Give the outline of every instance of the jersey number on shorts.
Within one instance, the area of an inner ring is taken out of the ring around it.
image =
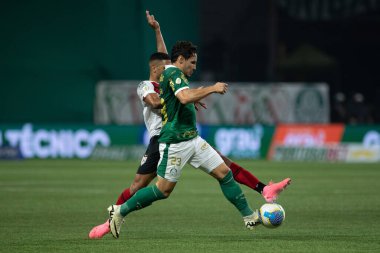
[[[180,166],[181,164],[181,158],[173,157],[170,158],[171,162],[171,165]]]

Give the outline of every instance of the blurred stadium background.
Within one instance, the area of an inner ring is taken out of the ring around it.
[[[123,156],[139,158],[144,140],[144,129],[140,106],[135,93],[137,82],[148,78],[147,58],[155,49],[154,34],[146,23],[144,12],[148,8],[159,20],[169,50],[176,40],[191,40],[200,47],[199,67],[193,80],[194,85],[223,80],[231,84],[230,94],[220,98],[213,96],[206,100],[210,109],[199,114],[200,130],[204,138],[228,155],[246,158],[267,158],[270,146],[275,151],[273,136],[280,139],[276,146],[294,146],[286,154],[296,153],[303,158],[294,147],[317,146],[324,149],[312,149],[311,153],[318,156],[319,152],[349,153],[353,150],[373,160],[379,160],[379,154],[373,154],[373,149],[361,149],[380,145],[379,89],[380,75],[378,67],[380,36],[380,1],[321,1],[257,1],[239,0],[237,5],[227,1],[143,1],[101,0],[61,1],[55,2],[41,0],[5,2],[1,9],[1,26],[3,38],[0,42],[1,66],[0,134],[1,157],[12,155],[12,150],[6,147],[19,147],[18,156],[44,158],[87,158],[91,156],[111,157],[109,152]],[[293,124],[294,128],[286,127],[282,136],[274,135],[281,124]],[[340,130],[329,132],[333,123],[341,124]],[[336,144],[355,143],[355,148]],[[338,157],[344,160],[353,157]],[[139,153],[132,151],[140,147]]]
[[[169,0],[71,0],[61,1],[33,0],[2,1],[0,7],[0,166],[2,194],[2,213],[2,227],[17,232],[5,218],[15,210],[15,198],[23,199],[18,193],[29,190],[18,187],[30,179],[35,187],[44,181],[43,173],[63,167],[68,174],[58,174],[64,180],[73,180],[69,188],[86,185],[86,180],[76,182],[72,168],[77,168],[85,179],[88,173],[95,173],[92,181],[107,189],[107,184],[101,180],[109,167],[115,175],[118,185],[102,193],[99,201],[91,200],[92,207],[101,208],[131,180],[148,141],[136,90],[137,83],[149,77],[147,61],[151,53],[155,51],[155,37],[145,18],[145,10],[150,10],[158,20],[168,49],[178,40],[190,40],[199,46],[199,63],[196,74],[192,79],[194,85],[209,84],[216,81],[224,81],[230,84],[229,93],[222,97],[212,96],[206,99],[208,109],[199,113],[199,129],[202,136],[224,154],[240,161],[266,179],[277,179],[289,175],[314,184],[311,191],[319,191],[318,182],[312,182],[313,175],[302,175],[312,166],[315,178],[325,175],[324,188],[336,188],[333,179],[347,179],[347,188],[337,189],[335,193],[354,194],[366,187],[365,180],[380,179],[380,73],[379,69],[380,49],[380,0],[236,0],[181,1]],[[379,218],[379,193],[374,189],[361,193],[373,201],[363,203],[359,195],[339,206],[335,199],[328,202],[332,210],[350,209],[355,202],[364,208],[355,210],[368,217]],[[23,247],[9,239],[7,251],[42,250],[36,246],[40,239],[25,237],[31,239],[35,246]],[[359,246],[352,246],[355,252],[379,249],[379,244],[370,237]],[[302,205],[306,212],[323,202],[325,194],[320,192],[319,199],[309,205]],[[40,188],[35,200],[52,193],[54,186]],[[335,247],[309,248],[322,252],[340,252],[339,244]],[[299,198],[284,197],[290,207],[299,208]],[[380,236],[379,228],[371,227],[372,236]],[[354,236],[365,235],[366,227],[361,227]],[[280,250],[296,244],[288,243],[276,245]],[[359,189],[352,192],[348,185],[356,183]],[[51,202],[48,212],[59,212]],[[298,163],[277,163],[272,161],[298,161]],[[96,222],[95,218],[86,220],[86,225]],[[316,239],[317,243],[327,239],[327,235]],[[305,193],[311,189],[293,187]],[[299,222],[307,222],[300,212]],[[265,238],[261,238],[263,247],[274,246],[265,244]],[[70,206],[70,193],[64,197]],[[343,218],[338,211],[333,219]],[[2,235],[7,236],[9,230],[2,230]],[[349,243],[355,239],[343,236]],[[94,184],[87,186],[93,190],[97,188]],[[123,164],[131,169],[126,173]],[[312,225],[305,233],[312,233]],[[116,173],[125,173],[123,179]],[[111,181],[115,179],[108,176],[106,180]],[[83,194],[91,190],[81,189]],[[79,250],[71,245],[71,251]]]

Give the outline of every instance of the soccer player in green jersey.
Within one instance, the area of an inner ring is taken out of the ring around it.
[[[148,185],[153,180],[156,175],[157,167],[160,157],[158,139],[162,120],[153,113],[159,104],[161,106],[158,87],[159,78],[165,68],[162,68],[166,64],[171,64],[165,60],[170,60],[163,37],[161,33],[159,24],[152,15],[146,10],[146,16],[148,23],[155,31],[156,39],[157,53],[152,54],[149,62],[150,70],[150,76],[149,81],[142,81],[138,87],[137,92],[144,108],[144,114],[149,117],[144,121],[151,137],[147,150],[137,171],[134,179],[130,187],[124,189],[116,201],[116,205],[121,205],[132,197],[136,191]],[[281,191],[290,183],[289,177],[278,183],[271,183],[267,186],[251,173],[221,154],[220,154],[225,163],[232,171],[234,179],[239,183],[245,185],[261,194],[267,202],[273,202]],[[110,232],[109,219],[105,222],[92,228],[88,236],[93,239],[101,238]],[[197,104],[202,106],[202,102]]]
[[[250,207],[240,187],[234,180],[232,173],[218,153],[204,140],[199,136],[196,127],[196,120],[194,103],[213,93],[223,94],[227,92],[228,84],[219,82],[206,88],[190,89],[188,79],[196,69],[197,59],[197,48],[190,42],[182,41],[176,43],[173,48],[171,54],[172,65],[167,66],[160,79],[160,94],[162,107],[161,111],[163,124],[159,140],[160,161],[157,170],[158,179],[155,185],[142,188],[132,197],[122,205],[112,205],[108,208],[111,233],[115,238],[119,237],[120,229],[126,215],[133,211],[146,207],[155,201],[167,198],[173,190],[181,174],[182,169],[187,162],[196,168],[200,168],[218,180],[224,196],[235,206],[242,216],[246,227],[250,230],[259,223],[258,215]]]

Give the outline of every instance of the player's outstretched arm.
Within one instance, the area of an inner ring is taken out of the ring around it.
[[[180,101],[183,104],[185,104],[197,102],[204,98],[213,93],[225,94],[227,92],[228,86],[226,83],[218,82],[214,84],[214,85],[202,88],[194,89],[184,89],[180,91],[176,94],[176,96]]]
[[[150,15],[149,10],[146,10],[146,15],[147,21],[148,23],[155,32],[156,38],[157,52],[168,53],[160,28],[160,26],[158,22],[155,18],[154,15]]]

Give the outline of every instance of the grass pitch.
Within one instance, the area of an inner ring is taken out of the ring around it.
[[[380,198],[379,194],[380,164],[283,163],[260,161],[238,161],[242,166],[249,169],[265,183],[271,179],[277,181],[289,176],[293,179],[292,185],[281,194],[278,202],[286,209],[286,219],[283,225],[275,230],[259,227],[253,231],[246,230],[239,214],[224,198],[216,181],[199,170],[186,167],[179,183],[169,199],[155,203],[150,207],[130,214],[122,228],[120,237],[117,241],[109,235],[100,240],[90,240],[87,236],[92,226],[103,222],[107,219],[106,207],[116,201],[120,192],[130,184],[138,165],[138,161],[124,162],[61,160],[26,160],[28,161],[0,162],[0,252],[158,252],[162,253],[171,252],[325,252],[380,252]],[[258,208],[264,201],[260,195],[246,187],[242,187],[253,208]]]

